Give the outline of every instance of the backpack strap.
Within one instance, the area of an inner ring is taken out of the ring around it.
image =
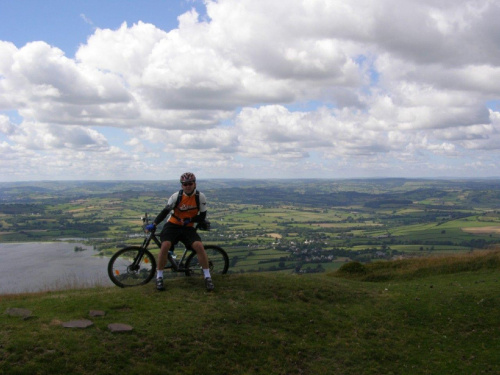
[[[198,211],[200,210],[200,192],[197,190],[195,194],[195,198]]]
[[[175,203],[174,208],[177,207],[180,203],[182,199],[183,194],[183,190],[181,189],[180,191],[179,189],[178,196]]]

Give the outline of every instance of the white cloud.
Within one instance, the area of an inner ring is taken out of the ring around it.
[[[0,111],[1,151],[18,154],[28,170],[35,164],[21,156],[34,152],[54,171],[74,170],[85,163],[93,165],[86,172],[105,177],[105,167],[99,167],[97,154],[109,161],[108,170],[127,170],[121,159],[144,168],[159,161],[166,170],[194,165],[210,169],[210,176],[230,176],[226,170],[276,175],[271,168],[280,168],[285,177],[316,170],[319,176],[344,174],[401,173],[413,176],[441,170],[445,159],[480,160],[485,168],[469,171],[480,174],[498,162],[500,123],[497,111],[486,105],[500,101],[500,4],[493,0],[458,1],[384,0],[355,0],[347,2],[338,0],[290,1],[267,0],[206,0],[207,17],[202,20],[194,9],[179,16],[179,27],[168,31],[143,22],[129,25],[125,22],[117,29],[96,29],[79,48],[74,59],[66,57],[63,51],[40,40],[18,48],[8,41],[0,41]],[[126,128],[130,139],[116,140],[103,129]],[[64,161],[53,160],[54,152]],[[492,173],[500,175],[499,166]],[[82,14],[84,22],[92,22]]]
[[[52,124],[25,122],[19,125],[10,124],[5,124],[5,121],[0,121],[0,131],[8,136],[10,140],[19,146],[33,150],[44,150],[63,149],[74,150],[97,151],[105,151],[110,148],[104,136],[94,130],[80,126],[71,126],[71,127]]]
[[[81,12],[80,17],[86,24],[90,25],[94,25],[93,21],[89,18],[83,13],[82,14]]]

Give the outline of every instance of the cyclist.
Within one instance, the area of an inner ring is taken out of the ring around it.
[[[181,175],[180,180],[182,187],[182,197],[179,199],[180,191],[173,194],[169,199],[166,206],[146,229],[153,232],[159,224],[168,216],[167,221],[162,230],[160,235],[161,245],[160,253],[158,259],[156,289],[164,292],[163,275],[164,268],[167,262],[167,255],[173,244],[179,241],[188,247],[190,246],[197,254],[199,262],[202,266],[205,278],[205,286],[208,291],[212,291],[214,288],[209,269],[208,257],[201,239],[192,223],[204,223],[207,214],[206,207],[206,198],[204,194],[196,191],[196,178],[193,173],[187,172]]]

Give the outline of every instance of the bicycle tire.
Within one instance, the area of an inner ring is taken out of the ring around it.
[[[132,246],[121,249],[110,258],[108,265],[108,276],[114,284],[122,288],[138,286],[146,284],[154,277],[156,269],[156,261],[153,255],[147,250],[143,249],[139,246]],[[143,256],[137,269],[131,269],[134,260],[141,252],[143,252]]]
[[[224,249],[218,246],[212,245],[205,245],[205,250],[207,254],[209,261],[209,267],[211,275],[226,274],[228,270],[229,266],[229,259],[227,254]],[[185,272],[186,276],[203,275],[203,271],[198,259],[196,252],[193,251],[188,257],[186,261],[186,268]]]

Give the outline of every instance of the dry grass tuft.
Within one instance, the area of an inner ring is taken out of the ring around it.
[[[386,262],[376,262],[364,265],[356,264],[354,268],[352,263],[348,263],[331,275],[339,277],[355,278],[364,281],[382,281],[394,279],[409,279],[437,274],[449,274],[463,272],[470,272],[485,269],[500,269],[500,249],[498,246],[490,250],[479,251],[463,254],[425,257],[399,260]]]

